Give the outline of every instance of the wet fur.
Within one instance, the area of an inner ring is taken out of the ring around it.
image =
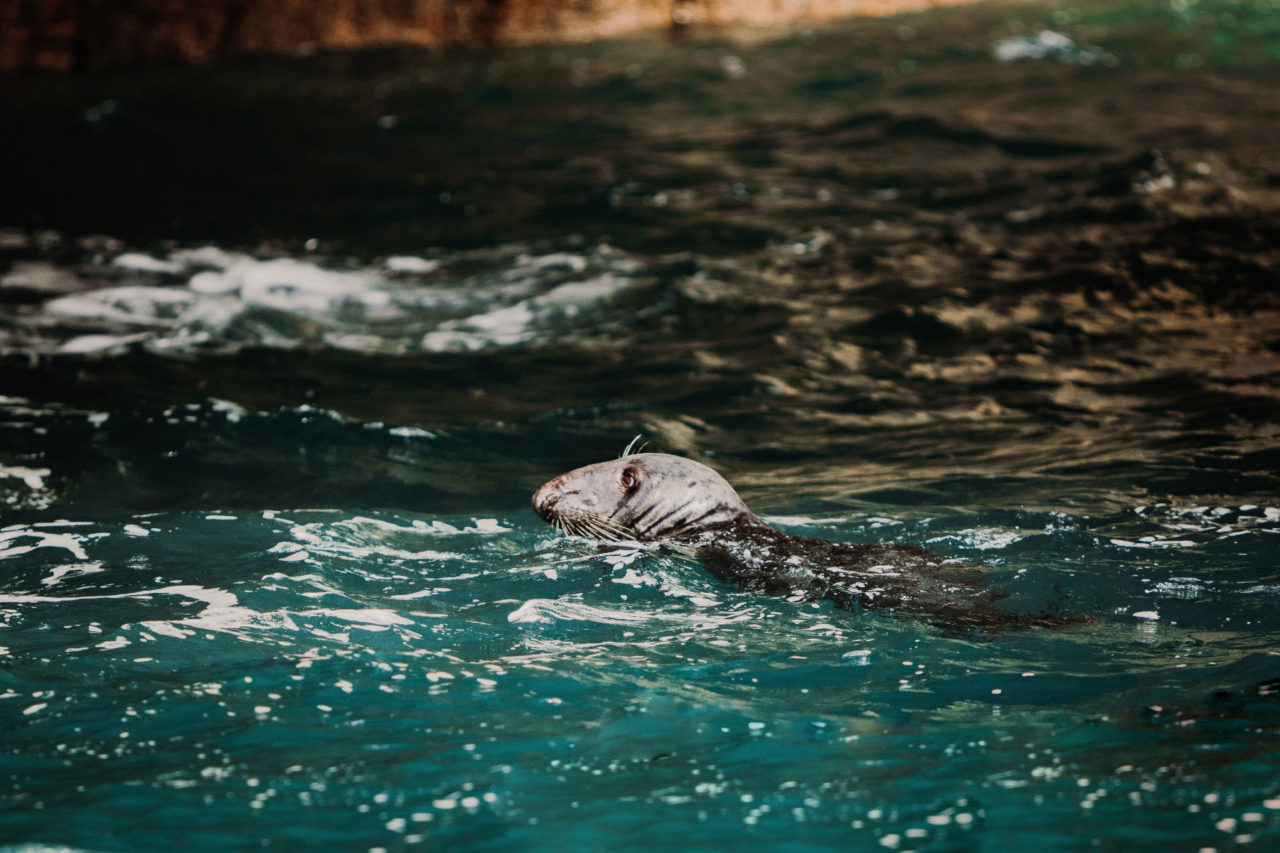
[[[716,471],[691,460],[664,454],[625,454],[618,459],[579,468],[553,479],[535,493],[532,504],[539,515],[565,533],[610,541],[658,542],[683,554],[693,554],[718,578],[756,592],[804,600],[830,600],[843,609],[879,608],[923,615],[943,625],[993,630],[1021,626],[1059,627],[1071,622],[1048,607],[1036,616],[1021,616],[995,605],[1006,593],[987,584],[982,569],[942,558],[917,547],[851,544],[790,535],[767,525],[747,508],[729,484]]]

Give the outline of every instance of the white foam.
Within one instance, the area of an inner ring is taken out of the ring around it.
[[[406,618],[391,610],[372,608],[326,608],[298,612],[297,616],[324,616],[356,624],[388,627],[398,625],[409,625],[413,624],[412,620]]]
[[[1178,548],[1193,547],[1196,543],[1189,540],[1166,539],[1159,537],[1148,536],[1136,541],[1114,538],[1110,540],[1111,544],[1124,548],[1139,549]]]
[[[46,468],[32,468],[20,466],[8,466],[0,465],[0,478],[14,478],[22,480],[25,485],[34,492],[45,489],[44,478],[51,474],[51,470]]]
[[[498,519],[473,519],[473,525],[461,529],[442,520],[429,523],[418,521],[410,525],[403,525],[381,519],[359,516],[334,523],[295,524],[289,529],[293,539],[277,543],[269,551],[286,554],[281,559],[287,561],[311,559],[313,555],[331,555],[354,560],[383,559],[399,563],[410,562],[455,563],[473,561],[468,555],[430,548],[414,550],[392,546],[389,541],[404,541],[406,535],[450,536],[468,534],[493,535],[510,532]],[[395,534],[395,540],[389,540],[385,534]],[[475,572],[457,577],[476,577]]]
[[[684,616],[639,610],[630,611],[614,610],[585,604],[579,601],[560,599],[530,599],[508,614],[508,621],[514,623],[528,623],[558,621],[587,621],[601,624],[632,625],[654,621],[687,621]]]
[[[544,295],[531,301],[541,306],[575,306],[581,303],[609,299],[627,286],[629,280],[612,274],[605,274],[585,281],[574,281],[559,285]]]
[[[438,352],[479,350],[492,346],[510,346],[527,341],[533,335],[530,330],[534,317],[531,306],[526,302],[472,316],[465,320],[445,322],[440,329],[424,335],[422,345],[425,349]]]
[[[564,334],[566,324],[587,329],[617,293],[631,286],[640,265],[605,247],[591,253],[517,254],[511,246],[457,255],[467,274],[450,280],[451,258],[431,259],[408,255],[391,256],[375,266],[338,269],[309,258],[259,259],[209,246],[171,252],[167,259],[136,252],[121,254],[113,262],[122,280],[119,285],[78,293],[87,283],[50,265],[15,270],[18,284],[29,281],[53,293],[67,293],[45,303],[32,319],[32,327],[49,336],[46,348],[71,353],[105,353],[141,342],[158,351],[177,351],[257,345],[287,348],[310,343],[359,352],[464,351],[537,343]],[[154,274],[187,278],[182,284],[156,285]],[[412,277],[435,273],[429,285]],[[78,320],[70,336],[65,319]]]
[[[151,336],[143,333],[128,335],[83,335],[72,338],[61,345],[59,351],[65,354],[84,354],[99,353],[123,349],[147,339]]]
[[[542,323],[560,318],[575,316],[585,307],[609,300],[628,285],[630,280],[606,273],[588,280],[564,283],[541,295],[510,305],[442,324],[438,329],[424,336],[422,344],[425,349],[436,351],[473,351],[495,346],[502,347],[527,343],[538,337]]]
[[[183,270],[182,264],[162,260],[142,253],[130,252],[116,257],[112,262],[114,266],[140,272],[174,275],[180,274]]]
[[[841,523],[846,520],[842,517],[824,518],[805,516],[792,516],[770,515],[763,518],[767,523],[785,526],[810,526]]]
[[[227,400],[216,398],[208,398],[207,403],[214,411],[222,413],[226,417],[228,421],[237,422],[247,414],[247,410],[238,404]]]
[[[183,288],[169,287],[147,287],[139,285],[126,285],[58,298],[45,304],[45,310],[56,315],[107,320],[132,324],[165,325],[195,301],[195,296]]]
[[[936,544],[944,542],[957,542],[963,545],[981,550],[999,550],[1005,548],[1026,538],[1024,534],[1014,531],[1002,530],[995,528],[980,528],[966,531],[962,533],[936,537],[926,540],[930,544]]]
[[[82,545],[84,538],[73,534],[48,532],[21,526],[0,531],[0,557],[10,557],[28,553],[40,548],[61,548],[67,550],[77,559],[87,561],[88,557]],[[16,540],[32,538],[37,540],[36,544],[6,545]]]
[[[446,588],[430,588],[411,593],[390,596],[390,599],[404,601],[415,601],[420,599],[432,597],[442,591],[446,591]]]
[[[1052,59],[1062,62],[1089,65],[1099,62],[1109,65],[1117,63],[1115,57],[1095,47],[1081,48],[1070,37],[1052,30],[1046,29],[1033,36],[1011,38],[1002,40],[993,47],[992,54],[997,61],[1039,60]]]
[[[399,437],[433,439],[437,437],[435,433],[421,428],[413,427],[396,427],[387,430],[388,434]]]
[[[498,519],[492,518],[474,518],[472,527],[466,528],[464,532],[472,532],[486,534],[493,534],[511,532],[512,528],[504,526]]]
[[[224,269],[239,261],[248,260],[248,256],[238,253],[230,252],[214,246],[206,246],[192,249],[178,250],[170,254],[171,260],[190,266],[206,266]]]
[[[204,271],[194,275],[188,282],[188,288],[193,292],[205,295],[232,295],[239,291],[240,283],[233,278],[219,272],[209,271]]]
[[[998,42],[993,49],[993,54],[996,59],[1002,61],[1011,61],[1023,59],[1041,59],[1063,55],[1075,49],[1075,42],[1065,35],[1046,29],[1034,36],[1011,38]]]
[[[180,639],[184,639],[193,636],[195,632],[184,629],[170,622],[154,620],[150,620],[139,623],[142,627],[156,634]]]
[[[386,259],[385,266],[390,272],[413,274],[426,274],[436,271],[440,266],[439,261],[430,260],[414,256],[391,256]]]
[[[45,261],[19,261],[14,263],[8,273],[0,278],[0,287],[13,287],[45,293],[66,293],[81,290],[85,286],[76,275]]]
[[[551,253],[540,256],[533,256],[523,255],[518,258],[518,263],[522,266],[530,267],[541,270],[557,267],[566,267],[575,272],[583,272],[587,266],[587,260],[579,255],[568,253]]]
[[[105,571],[101,563],[95,562],[80,563],[57,566],[51,569],[49,575],[41,580],[42,584],[48,586],[55,585],[65,576],[77,574],[91,574]]]
[[[281,308],[295,308],[301,305],[322,310],[329,308],[334,298],[351,298],[365,301],[369,304],[386,304],[386,293],[369,289],[383,280],[369,273],[344,273],[325,270],[313,264],[292,259],[278,259],[266,262],[245,263],[236,267],[242,271],[241,294],[248,301],[255,301]]]

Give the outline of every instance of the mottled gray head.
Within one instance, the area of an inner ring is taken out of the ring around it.
[[[647,541],[690,537],[716,524],[755,519],[727,481],[711,468],[689,459],[660,453],[641,453],[579,468],[557,477],[541,487],[532,498],[533,507],[542,518],[566,532],[596,538]]]

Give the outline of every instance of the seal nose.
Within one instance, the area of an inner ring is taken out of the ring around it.
[[[536,513],[545,520],[550,520],[550,515],[560,497],[558,486],[559,480],[555,479],[545,484],[536,491],[532,497],[532,505]]]

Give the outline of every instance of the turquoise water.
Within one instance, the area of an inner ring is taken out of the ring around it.
[[[12,781],[4,835],[97,849],[149,849],[181,838],[189,846],[390,847],[409,845],[628,848],[657,843],[710,850],[764,843],[795,848],[1003,849],[1038,839],[1059,849],[1166,839],[1202,846],[1276,838],[1275,696],[1259,696],[1257,684],[1276,677],[1276,616],[1253,558],[1280,529],[1276,510],[1151,511],[1109,519],[1005,512],[898,521],[857,518],[815,526],[834,537],[881,539],[886,527],[905,527],[903,538],[986,563],[1008,585],[1055,583],[1100,620],[1072,631],[948,637],[914,620],[763,599],[719,586],[696,566],[631,554],[601,555],[587,543],[560,539],[524,510],[499,517],[432,516],[384,511],[170,512],[90,522],[51,522],[6,528],[6,772]],[[1117,534],[1155,539],[1142,549]]]
[[[1268,2],[979,7],[737,41],[715,34],[457,57],[394,51],[132,72],[80,81],[3,81],[0,97],[22,131],[0,139],[5,161],[29,163],[0,200],[0,838],[5,850],[642,850],[1265,850],[1280,847],[1280,288],[1280,164],[1275,154],[1277,11]],[[760,596],[718,582],[695,560],[564,537],[534,516],[528,497],[555,474],[617,455],[637,432],[655,449],[694,457],[721,470],[758,514],[790,532],[844,541],[912,544],[983,567],[1016,609],[1053,601],[1081,621],[1066,628],[975,632],[910,617]]]
[[[1059,596],[1097,621],[1067,630],[955,635],[915,619],[760,597],[720,585],[695,563],[562,538],[523,507],[483,516],[352,508],[44,513],[0,530],[6,653],[0,704],[6,720],[4,837],[94,849],[297,847],[391,849],[407,846],[629,849],[660,843],[709,850],[765,845],[794,849],[1007,849],[1035,842],[1066,850],[1113,844],[1270,845],[1280,831],[1276,764],[1278,589],[1273,557],[1280,507],[1161,505],[1099,515],[1007,509],[902,508],[815,518],[774,517],[787,530],[838,539],[916,543],[984,565],[1016,597]],[[182,418],[215,438],[236,432],[235,415],[208,409]],[[293,413],[276,416],[276,427],[301,438],[330,424]],[[448,442],[420,438],[415,453],[448,455]]]

